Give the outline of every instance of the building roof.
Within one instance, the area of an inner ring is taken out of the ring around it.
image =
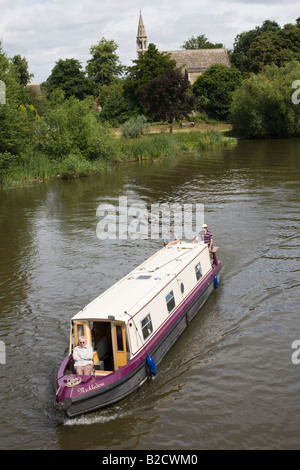
[[[203,69],[203,71],[210,67],[212,65],[218,63],[230,67],[230,63],[227,51],[225,48],[216,48],[214,49],[194,49],[188,50],[170,51],[167,52],[171,54],[171,58],[176,61],[178,67],[182,67],[187,70],[192,69]]]
[[[39,83],[29,83],[25,86],[34,90],[35,90],[35,91],[38,96],[42,96],[42,93],[41,88]]]

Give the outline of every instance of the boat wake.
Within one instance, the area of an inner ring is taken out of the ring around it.
[[[104,424],[121,418],[125,418],[131,413],[127,413],[121,410],[117,410],[112,413],[111,411],[105,415],[105,412],[92,413],[87,415],[83,415],[70,419],[65,419],[63,423],[64,426],[80,426],[84,425],[88,426],[96,424]]]

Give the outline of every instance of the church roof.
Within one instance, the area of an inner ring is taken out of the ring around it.
[[[195,70],[204,71],[212,65],[218,63],[230,67],[230,63],[227,51],[225,48],[217,48],[213,49],[197,49],[173,51],[166,52],[171,54],[171,58],[176,61],[177,66],[189,71]]]

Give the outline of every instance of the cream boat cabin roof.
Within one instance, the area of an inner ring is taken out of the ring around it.
[[[180,244],[167,246],[155,254],[132,271],[90,303],[72,318],[73,321],[98,320],[111,320],[127,322],[142,309],[162,290],[178,275],[183,277],[182,281],[184,284],[184,291],[187,295],[197,282],[195,277],[185,272],[185,268],[197,257],[201,263],[202,278],[211,270],[210,260],[207,246],[201,242],[196,244],[181,242]],[[192,269],[194,273],[194,265]]]

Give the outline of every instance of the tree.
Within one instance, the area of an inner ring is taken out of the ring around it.
[[[135,65],[128,68],[126,78],[124,82],[124,89],[126,97],[132,102],[132,105],[140,110],[141,106],[140,99],[140,92],[146,84],[159,77],[162,77],[167,71],[176,69],[176,61],[172,59],[170,54],[159,52],[154,44],[150,43],[147,50],[138,59],[133,61]]]
[[[208,68],[203,74],[198,77],[193,86],[193,92],[198,98],[198,107],[207,113],[210,118],[221,120],[228,120],[233,91],[242,83],[242,74],[237,68],[230,68],[221,64],[215,64]]]
[[[5,89],[5,103],[0,105],[0,153],[5,153],[17,156],[24,156],[27,151],[33,146],[32,136],[35,118],[31,113],[31,109],[26,108],[27,101],[27,97],[24,91],[24,87],[20,85],[15,73],[12,72],[12,64],[3,50],[0,41],[0,80],[4,83]]]
[[[26,59],[27,58],[22,58],[21,55],[15,55],[11,60],[11,62],[13,66],[13,70],[17,79],[22,86],[26,86],[30,81],[34,74],[30,74],[28,68],[28,63]]]
[[[222,48],[225,46],[221,43],[218,43],[214,44],[208,41],[208,40],[204,34],[203,35],[199,35],[196,37],[193,36],[184,43],[181,47],[181,48],[189,50],[190,49],[203,49],[218,48]]]
[[[101,121],[104,120],[108,121],[112,126],[117,126],[123,123],[130,118],[131,110],[130,102],[125,98],[123,88],[121,84],[113,84],[115,85],[105,86],[101,87],[98,102],[102,108],[99,116]]]
[[[300,60],[300,28],[289,24],[284,26],[281,30],[269,31],[262,34],[253,41],[249,49],[250,70],[256,73],[263,71],[266,65],[274,64],[278,66],[282,66],[288,62],[294,60]]]
[[[91,59],[87,61],[86,69],[88,76],[93,82],[96,90],[101,86],[105,84],[108,85],[116,81],[117,78],[122,75],[124,68],[121,64],[116,53],[118,46],[114,40],[107,40],[103,37],[98,43],[97,45],[93,45],[90,49]]]
[[[155,79],[145,85],[140,93],[140,100],[147,110],[147,114],[151,117],[157,120],[167,121],[170,125],[170,132],[172,132],[172,124],[174,119],[180,119],[187,118],[193,109],[195,102],[195,97],[189,93],[190,86],[187,77],[183,76],[178,70],[169,70],[161,77]]]
[[[74,96],[79,99],[82,100],[89,95],[92,95],[92,89],[90,81],[87,78],[82,70],[82,65],[77,59],[71,58],[73,59],[58,60],[50,75],[44,84],[49,95],[55,90],[59,89],[63,91],[66,99]]]
[[[280,26],[274,21],[269,20],[265,20],[262,25],[263,26],[258,26],[254,29],[246,32],[243,32],[236,36],[234,43],[233,53],[231,55],[231,61],[235,67],[237,67],[240,71],[244,73],[250,70],[249,50],[254,40],[262,34],[270,31],[274,32],[280,30]]]
[[[244,80],[241,86],[234,92],[231,108],[231,120],[234,131],[248,138],[287,137],[300,135],[300,107],[298,103],[298,99],[292,100],[292,84],[298,80],[300,75],[300,64],[296,60],[281,67],[274,65],[266,66],[264,72],[257,75],[253,73],[248,79]]]

